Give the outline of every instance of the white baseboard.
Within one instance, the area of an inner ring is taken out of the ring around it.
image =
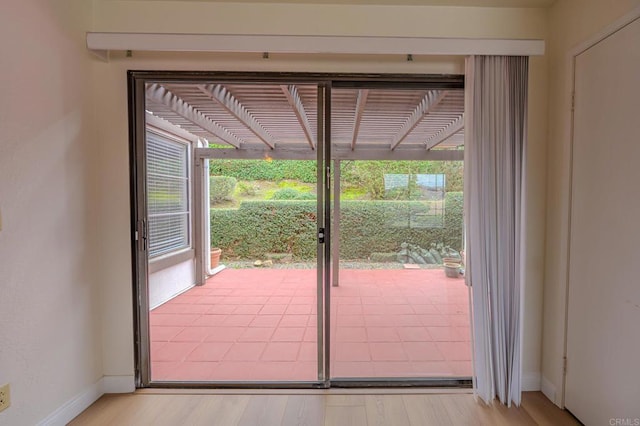
[[[89,386],[83,391],[65,403],[44,419],[37,424],[40,426],[64,426],[81,413],[103,395],[103,381],[101,379]]]
[[[557,405],[556,396],[556,387],[547,379],[543,376],[541,378],[541,390],[544,395],[552,402]]]
[[[523,373],[521,387],[522,385],[522,391],[541,391],[541,377],[540,373],[535,372],[533,373]]]
[[[134,376],[105,376],[89,386],[83,391],[62,405],[44,419],[39,422],[37,426],[64,426],[90,406],[105,393],[129,393],[135,391],[135,381]]]
[[[132,375],[124,375],[122,376],[104,376],[102,380],[103,382],[103,393],[107,394],[114,393],[130,393],[135,391],[135,377]]]

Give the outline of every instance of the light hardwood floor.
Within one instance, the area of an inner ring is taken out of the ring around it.
[[[291,390],[287,392],[261,391],[228,392],[184,391],[142,391],[126,395],[105,395],[69,424],[73,426],[92,425],[216,425],[224,426],[317,425],[337,426],[384,425],[402,426],[439,425],[579,425],[571,415],[555,406],[539,392],[525,392],[521,408],[507,408],[499,404],[488,406],[476,401],[470,393],[441,390],[437,393],[426,391],[387,392],[383,391],[299,391]]]

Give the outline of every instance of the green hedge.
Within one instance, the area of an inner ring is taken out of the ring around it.
[[[369,258],[373,252],[389,253],[397,251],[402,242],[407,242],[428,249],[432,243],[441,243],[457,250],[461,250],[462,236],[462,197],[460,193],[450,193],[446,196],[444,220],[439,223],[433,221],[433,217],[424,217],[420,214],[426,212],[424,203],[413,201],[346,201],[341,204],[341,217],[340,254],[342,259],[362,259]]]
[[[271,199],[276,200],[312,200],[316,199],[316,195],[312,193],[308,192],[303,192],[293,188],[283,188],[274,192]]]
[[[367,259],[374,252],[396,252],[402,242],[408,242],[428,249],[432,243],[441,243],[460,251],[462,240],[462,193],[447,193],[443,227],[428,228],[416,213],[424,211],[424,203],[409,201],[342,201],[341,206],[341,226],[340,255],[342,259]],[[296,259],[314,259],[316,254],[316,201],[245,201],[236,209],[211,209],[211,244],[223,248],[223,257],[248,259],[263,258],[266,253],[292,253]]]
[[[211,245],[223,248],[223,258],[264,258],[266,253],[292,253],[296,259],[311,259],[315,257],[316,211],[316,201],[243,201],[238,209],[211,209]]]
[[[364,189],[374,199],[381,199],[384,191],[384,185],[383,178],[385,173],[432,173],[436,174],[441,173],[446,175],[446,192],[463,191],[463,161],[362,161],[342,160],[342,176],[343,188],[354,186]],[[211,175],[219,175],[232,176],[239,180],[249,181],[256,180],[296,180],[308,183],[315,183],[317,178],[316,162],[307,160],[273,160],[269,161],[261,160],[235,160],[213,159],[209,162]]]
[[[261,160],[231,160],[215,159],[209,161],[211,175],[219,175],[232,176],[239,180],[251,181],[252,180],[266,180],[275,181],[288,179],[301,181],[307,183],[315,183],[317,178],[317,170],[315,161],[302,160],[298,161],[284,160],[273,160],[269,161]]]

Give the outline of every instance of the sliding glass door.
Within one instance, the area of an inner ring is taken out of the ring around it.
[[[347,144],[352,151],[334,156],[333,185],[333,268],[331,292],[331,381],[342,383],[436,381],[444,383],[471,376],[470,322],[468,289],[463,278],[463,163],[462,159],[464,94],[462,89],[436,87],[430,88],[359,86],[334,88],[332,106],[332,142],[338,146]]]
[[[268,78],[206,78],[199,76],[131,80],[136,114],[136,203],[137,313],[138,366],[140,386],[202,385],[231,386],[300,386],[319,387],[380,382],[390,385],[429,380],[450,383],[470,375],[469,317],[462,254],[462,98],[461,81],[375,84],[355,80],[272,77]]]

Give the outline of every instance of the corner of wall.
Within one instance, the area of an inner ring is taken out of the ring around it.
[[[523,391],[541,391],[541,374],[538,372],[530,372],[528,373],[523,373],[522,378],[522,382],[521,386]]]
[[[548,399],[561,408],[562,408],[560,401],[556,401],[556,388],[553,383],[543,376],[542,375],[540,383],[540,389],[542,392]]]
[[[113,393],[130,393],[135,391],[135,381],[133,376],[105,376],[94,383],[90,385],[66,402],[45,418],[38,423],[38,426],[50,426],[65,425],[76,417],[89,407],[103,395]]]
[[[119,376],[104,376],[102,380],[102,390],[104,394],[131,393],[135,391],[135,376],[131,375],[121,375]]]

